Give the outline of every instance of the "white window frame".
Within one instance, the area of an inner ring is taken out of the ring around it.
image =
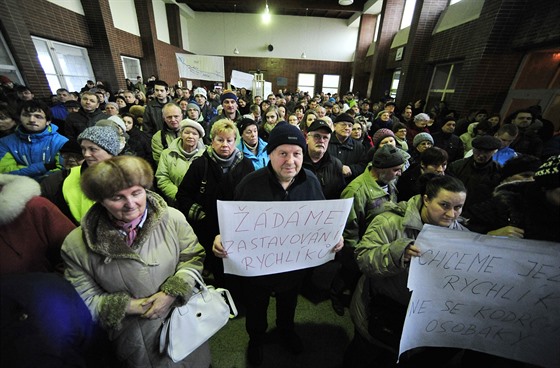
[[[462,62],[458,62],[452,63],[439,64],[435,66],[430,83],[428,91],[428,95],[426,99],[429,104],[430,95],[442,93],[438,101],[444,101],[448,100],[448,96],[455,93],[455,86],[450,86],[451,79],[454,74],[456,67],[459,66],[462,68]],[[438,68],[446,67],[450,66],[445,83],[444,88],[434,88],[433,84],[438,70]],[[457,78],[454,79],[457,80]]]
[[[55,94],[57,89],[64,88],[70,91],[78,91],[86,84],[87,80],[95,80],[95,78],[87,50],[86,48],[38,37],[32,36],[39,60],[47,78],[52,93]],[[65,48],[74,49],[76,55],[65,54],[59,51]],[[66,60],[63,58],[72,56],[74,59],[74,65],[71,64],[65,65]],[[41,43],[45,43],[47,52],[40,52],[37,46]],[[74,73],[64,73],[65,68],[67,70],[73,69]]]
[[[143,74],[142,73],[140,61],[138,58],[135,58],[121,55],[121,60],[124,73],[125,77],[126,78],[130,79],[132,81],[136,81],[136,77],[138,76],[142,76]],[[127,67],[127,63],[131,63],[136,65],[132,68]],[[134,69],[135,70],[130,70],[130,69]]]
[[[315,86],[316,74],[312,73],[298,73],[298,83],[297,88],[302,92],[308,92],[309,96],[314,96],[315,94]],[[310,81],[312,77],[313,82],[311,85]],[[304,80],[308,78],[310,79],[306,80]],[[303,81],[301,80],[304,79]]]
[[[399,67],[399,69],[395,69],[393,73],[390,91],[390,97],[395,98],[397,98],[396,97],[402,71]]]
[[[323,75],[322,92],[326,94],[331,92],[331,95],[337,94],[339,93],[340,85],[340,75],[326,74]],[[330,79],[331,79],[335,79],[336,77],[336,82],[335,84],[333,80],[331,85],[330,83]]]
[[[12,82],[20,84],[24,84],[23,79],[16,64],[12,54],[6,42],[2,33],[0,31],[0,45],[3,49],[5,54],[9,60],[10,64],[0,64],[0,75],[3,75],[9,78]]]

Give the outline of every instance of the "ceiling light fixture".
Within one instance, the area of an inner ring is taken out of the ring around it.
[[[234,54],[238,55],[240,53],[237,47],[236,47],[233,52]]]
[[[266,2],[265,9],[263,14],[262,17],[262,18],[265,23],[269,23],[270,21],[271,15],[270,17],[270,12],[267,0]]]
[[[338,1],[339,5],[344,6],[348,6],[353,4],[353,0],[340,0]]]
[[[305,30],[305,34],[307,34],[307,18],[308,8],[306,8],[305,19],[304,24]],[[303,51],[301,55],[302,60],[307,58],[305,51]]]
[[[306,52],[302,52],[301,57],[302,59],[306,59],[307,57],[305,53]]]

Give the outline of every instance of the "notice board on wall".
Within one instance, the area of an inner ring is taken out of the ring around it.
[[[219,56],[197,55],[176,53],[176,57],[178,66],[179,74],[181,78],[212,81],[221,81],[225,82],[225,77],[224,58]]]

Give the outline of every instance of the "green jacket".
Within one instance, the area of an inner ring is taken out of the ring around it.
[[[414,242],[424,225],[420,215],[421,205],[421,195],[416,195],[407,202],[400,202],[390,210],[375,217],[355,249],[355,255],[359,268],[363,275],[359,281],[352,299],[350,310],[352,319],[360,334],[369,340],[373,339],[368,333],[368,317],[369,303],[373,293],[384,295],[405,306],[409,304],[410,292],[407,286],[409,268],[409,264],[404,262],[403,257],[406,248],[409,244]],[[469,231],[455,220],[448,228],[454,230]]]
[[[63,243],[61,253],[66,265],[65,277],[74,287],[89,309],[94,319],[101,322],[114,346],[117,355],[127,366],[142,367],[166,367],[171,365],[168,355],[159,353],[159,338],[163,319],[152,320],[133,315],[124,315],[131,298],[146,298],[160,291],[177,297],[176,305],[185,304],[191,296],[195,281],[187,273],[176,274],[181,269],[192,268],[201,272],[205,253],[196,236],[183,215],[177,210],[167,206],[162,197],[147,190],[147,217],[131,247],[126,244],[123,234],[113,226],[106,209],[97,202],[87,213],[82,220],[82,224],[68,235]],[[209,365],[209,356],[196,356],[197,350],[188,359],[197,359]]]
[[[168,149],[163,150],[160,156],[158,166],[155,175],[158,187],[168,200],[174,201],[179,185],[182,181],[192,161],[201,156],[206,150],[201,138],[196,152],[188,157],[182,147],[182,138],[178,138],[171,142]]]
[[[346,246],[354,248],[360,240],[371,222],[375,216],[387,210],[386,205],[387,202],[395,203],[397,198],[397,192],[395,182],[389,183],[389,191],[390,195],[385,192],[373,178],[370,171],[371,163],[365,171],[349,183],[341,194],[341,198],[354,198],[353,205],[350,211],[346,224],[344,232],[344,241]]]

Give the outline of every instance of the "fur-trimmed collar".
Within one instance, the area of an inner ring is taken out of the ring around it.
[[[33,179],[28,177],[8,174],[0,174],[0,186],[3,186],[0,190],[0,225],[5,225],[10,223],[16,219],[24,210],[26,205],[32,198],[41,194],[41,191],[39,183]]]
[[[107,211],[100,203],[96,203],[86,214],[83,219],[81,225],[84,241],[88,248],[94,252],[107,257],[108,262],[111,258],[124,259],[133,259],[144,262],[134,250],[144,243],[154,229],[162,219],[166,212],[167,204],[163,198],[156,193],[146,190],[147,194],[147,199],[148,215],[144,224],[140,229],[131,249],[127,244],[124,237],[112,224]]]

